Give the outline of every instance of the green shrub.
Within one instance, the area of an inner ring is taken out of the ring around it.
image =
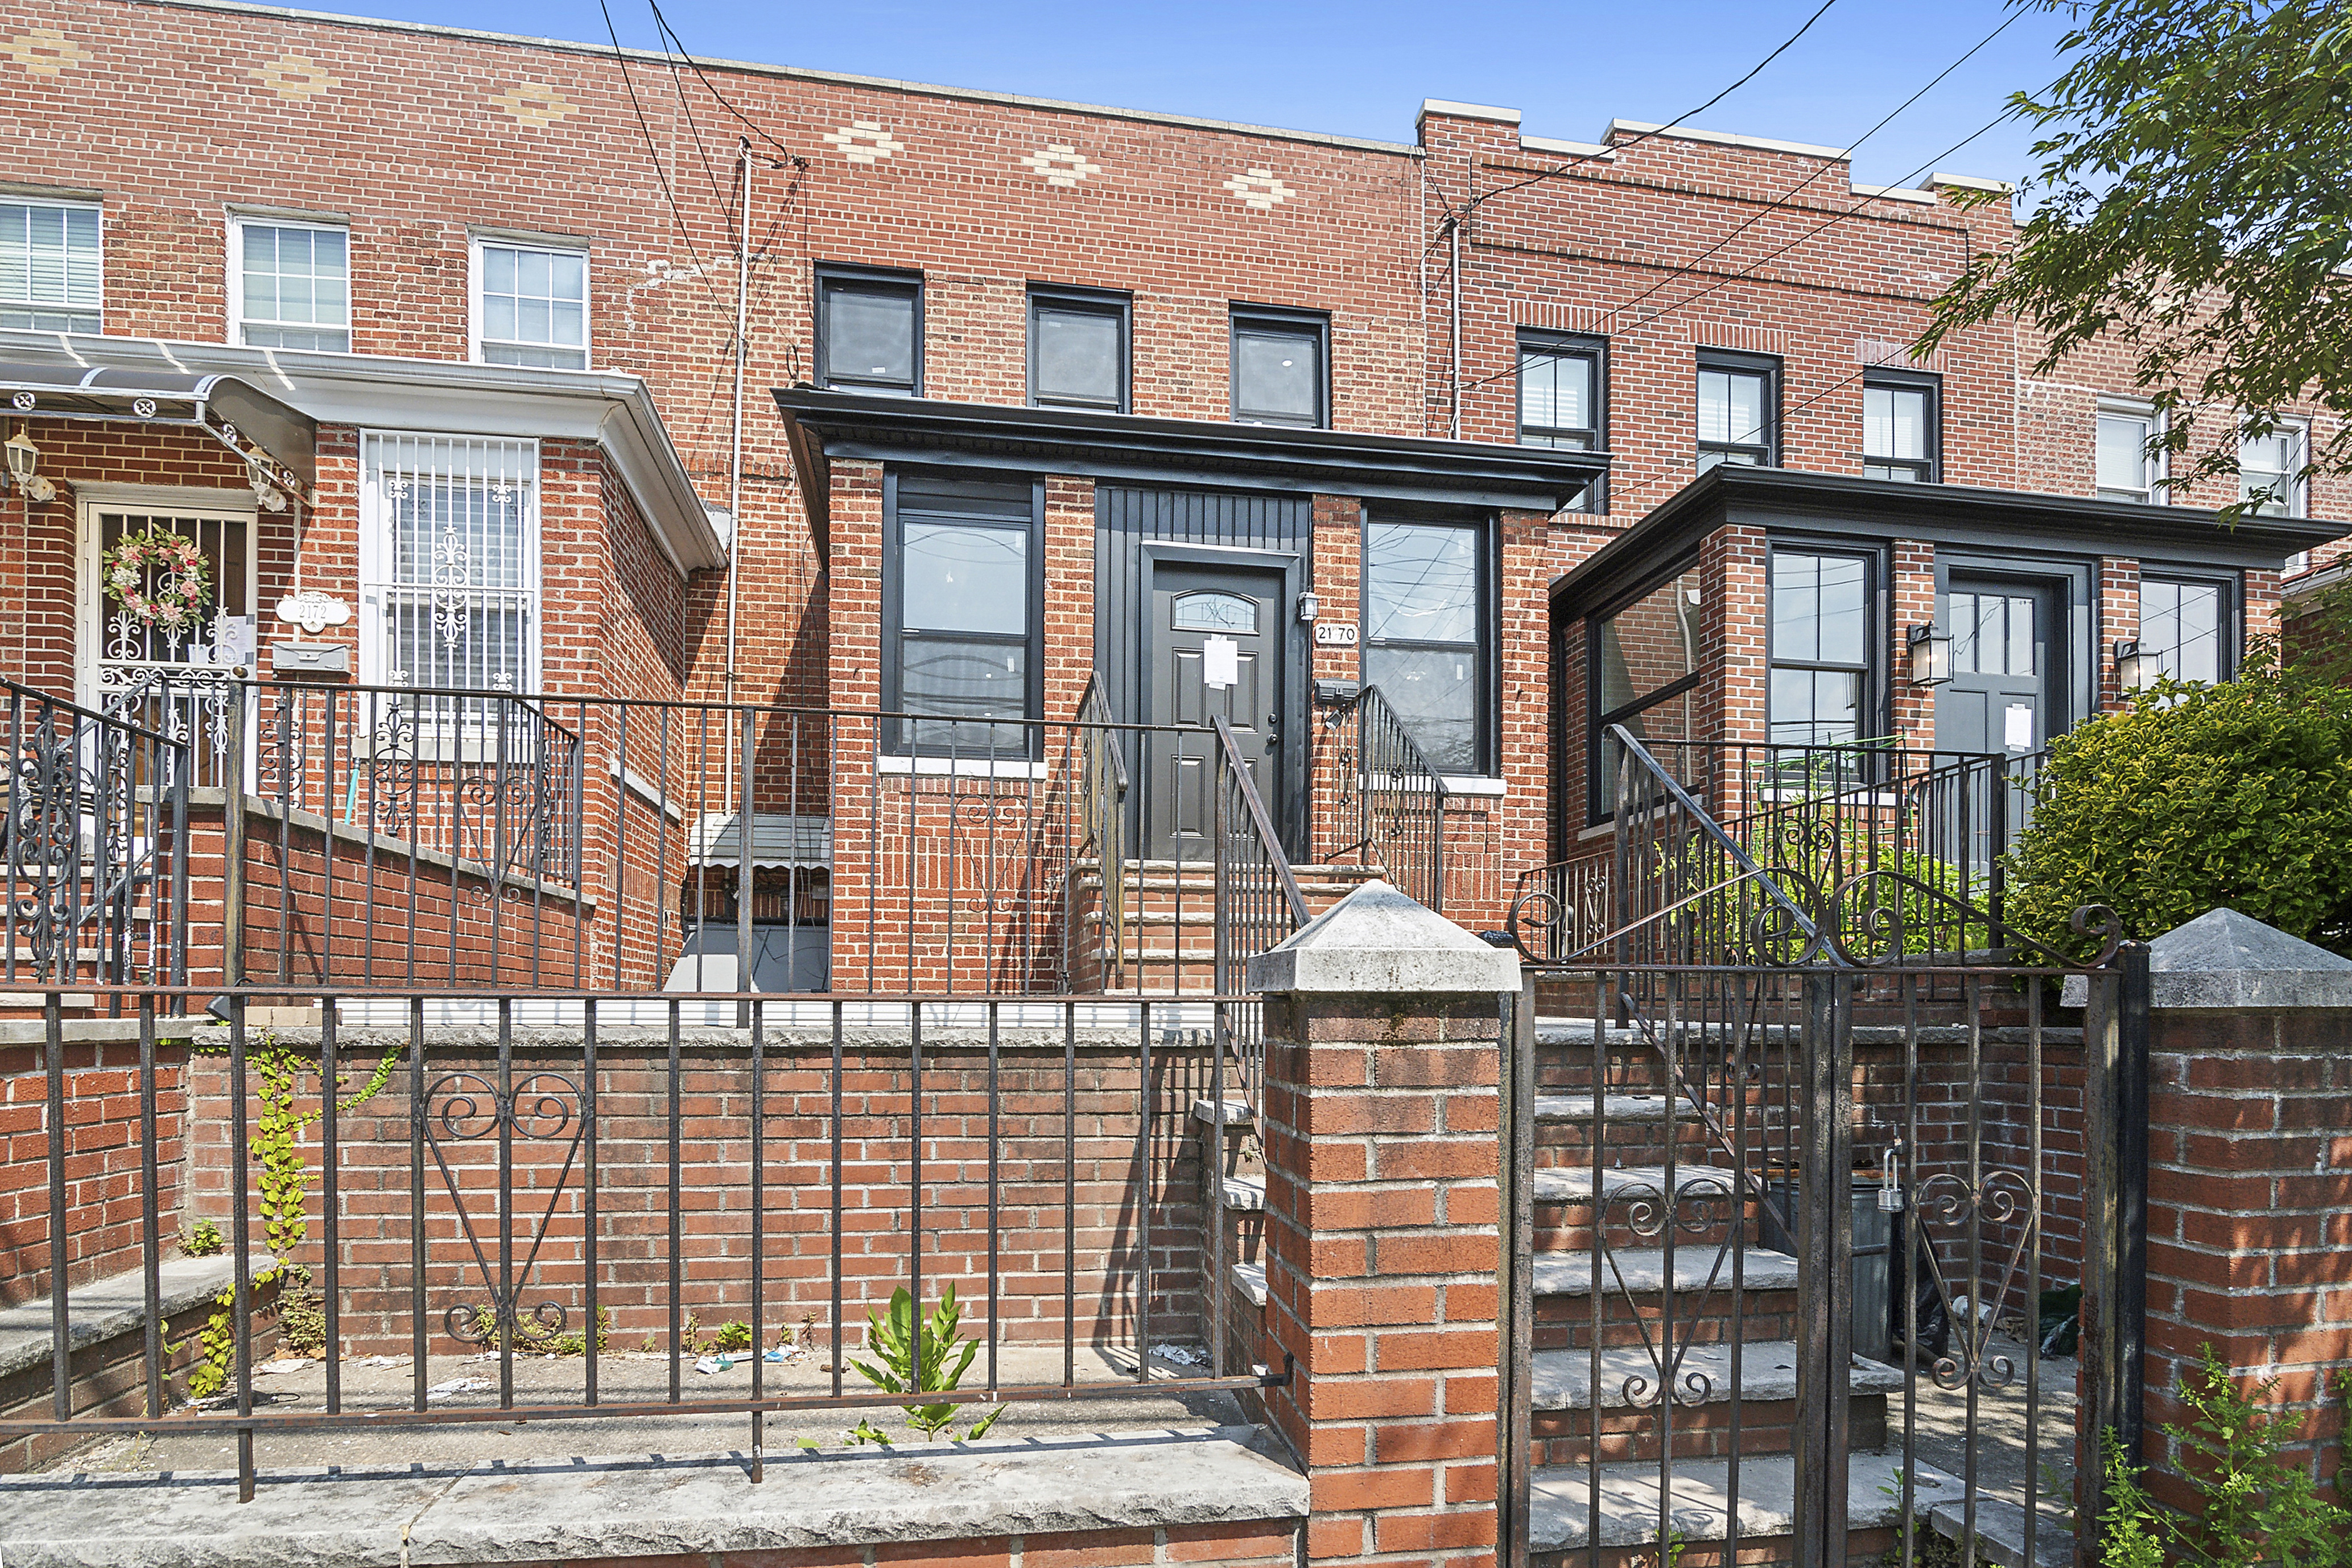
[[[2210,687],[2165,681],[2137,696],[2129,710],[2092,721],[2054,740],[2036,785],[2033,816],[2011,859],[2008,913],[2020,929],[2056,948],[2083,954],[2090,944],[2070,930],[2069,917],[2082,904],[2109,905],[2135,937],[2152,938],[2223,905],[2320,945],[2352,954],[2352,692],[2279,671],[2267,658],[2256,658],[2236,681]]]

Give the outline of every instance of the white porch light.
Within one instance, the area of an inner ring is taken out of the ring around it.
[[[55,484],[37,474],[38,450],[22,426],[5,444],[9,475],[31,500],[37,503],[46,503],[56,497]]]

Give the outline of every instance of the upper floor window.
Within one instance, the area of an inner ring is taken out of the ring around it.
[[[102,265],[100,207],[90,205],[0,198],[0,328],[97,334],[102,331]]]
[[[1520,444],[1589,450],[1604,447],[1605,420],[1601,410],[1603,347],[1598,340],[1566,338],[1522,331],[1518,340],[1518,437]]]
[[[2103,405],[2098,411],[2096,429],[2096,483],[2098,499],[2159,503],[2167,499],[2160,481],[2166,476],[2162,453],[2148,450],[2150,441],[2160,436],[2164,426],[2153,410],[2143,405]]]
[[[816,376],[824,388],[909,396],[921,395],[922,353],[922,285],[919,274],[830,267],[819,270],[817,284]]]
[[[1867,376],[1864,387],[1864,472],[1867,477],[1909,482],[1934,482],[1938,479],[1939,387],[1935,378],[1888,374]]]
[[[1042,700],[1040,537],[1043,486],[1032,481],[893,473],[888,483],[887,562],[884,605],[884,707],[910,715],[884,743],[897,750],[986,760],[1031,757],[1037,736],[1024,721],[1038,718]]]
[[[1698,361],[1697,382],[1698,468],[1702,473],[1722,463],[1768,467],[1778,465],[1778,364],[1774,362],[1751,356],[1703,354]]]
[[[1129,300],[1124,295],[1091,290],[1033,288],[1029,295],[1029,400],[1032,405],[1071,407],[1124,414],[1129,407]]]
[[[2305,495],[2302,471],[2306,462],[2306,429],[2302,424],[2283,422],[2268,435],[2242,438],[2240,449],[2240,500],[2252,501],[2260,498],[2254,510],[2263,515],[2298,516],[2305,515]]]
[[[1328,318],[1312,313],[1253,307],[1234,307],[1232,319],[1232,360],[1233,416],[1237,422],[1322,428],[1329,424],[1327,376]]]
[[[367,433],[362,441],[361,540],[361,679],[371,683],[534,693],[539,684],[538,447],[531,441],[443,436]]]
[[[2180,680],[2216,683],[2224,678],[2228,611],[2227,594],[2220,583],[2143,577],[2140,586],[2139,646],[2146,669]]]
[[[1873,675],[1869,557],[1858,554],[1776,549],[1771,552],[1770,592],[1769,733],[1774,744],[1809,746],[1849,743],[1863,739]]]
[[[475,358],[482,363],[568,369],[587,369],[588,322],[587,256],[583,250],[482,239],[475,241]]]
[[[1372,521],[1364,535],[1362,679],[1379,688],[1432,764],[1445,774],[1476,774],[1489,772],[1487,650],[1493,647],[1486,586],[1486,529],[1478,523],[1440,523]]]
[[[350,352],[349,234],[343,227],[274,220],[239,219],[232,225],[233,339],[247,346],[331,352]]]

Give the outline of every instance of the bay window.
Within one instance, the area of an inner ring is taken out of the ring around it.
[[[528,693],[540,688],[540,600],[538,448],[534,441],[372,432],[362,436],[361,559],[361,678],[363,683]]]

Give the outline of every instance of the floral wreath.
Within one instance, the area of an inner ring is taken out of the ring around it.
[[[144,628],[161,627],[175,635],[195,627],[210,598],[208,566],[195,541],[164,529],[151,527],[137,534],[124,536],[105,556],[105,590],[127,616]],[[159,574],[152,595],[144,588],[150,571]]]

